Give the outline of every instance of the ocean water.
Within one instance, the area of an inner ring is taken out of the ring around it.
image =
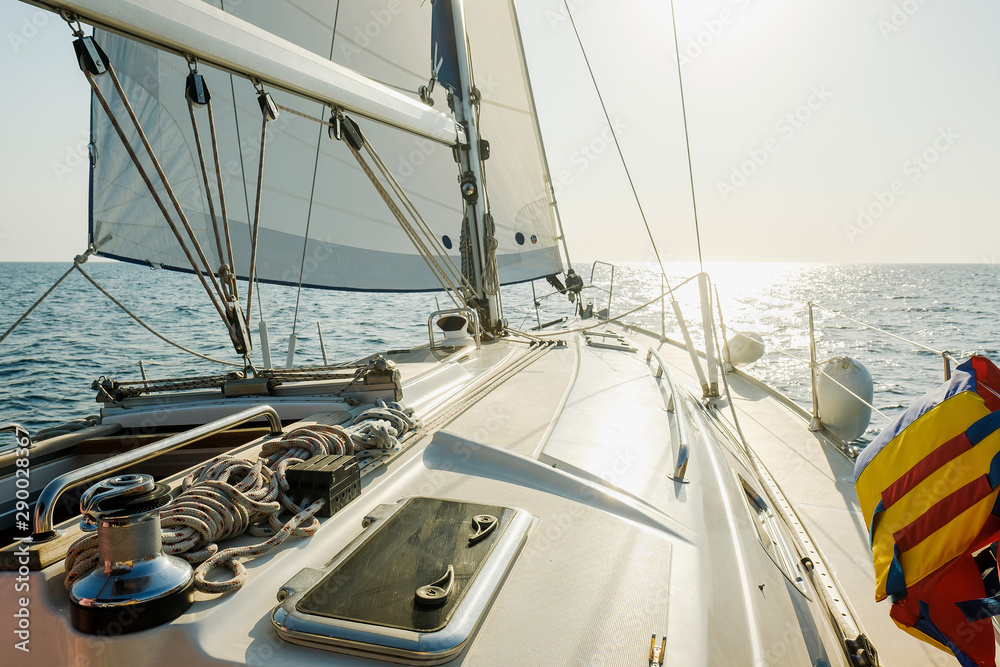
[[[876,413],[860,447],[917,398],[943,381],[943,362],[939,355],[830,313],[837,312],[938,351],[947,350],[959,359],[976,353],[1000,359],[996,322],[1000,306],[1000,268],[992,265],[808,265],[804,264],[708,264],[729,330],[755,331],[764,338],[768,354],[746,370],[808,408],[810,404],[808,302],[814,302],[818,360],[845,354],[864,364],[874,377]],[[193,357],[149,334],[74,271],[0,346],[0,422],[17,421],[34,431],[99,411],[91,383],[101,375],[130,381],[140,377],[140,359],[150,379],[223,372],[229,368]],[[302,290],[296,329],[296,364],[322,364],[319,328],[330,363],[346,362],[375,352],[425,343],[428,313],[449,303],[432,293],[374,294]],[[214,358],[237,362],[221,322],[194,276],[120,263],[90,261],[84,268],[106,289],[165,337]],[[70,266],[65,263],[0,263],[0,332],[5,330]],[[530,283],[503,288],[504,311],[512,326],[526,328],[573,312],[567,300],[539,280],[533,297]],[[254,305],[253,330],[262,311],[268,326],[273,365],[284,365],[295,310],[296,288],[262,285]],[[647,265],[628,264],[615,267],[610,311],[616,316],[656,297],[660,292],[660,274]],[[702,341],[697,288],[692,281],[675,292],[696,341]],[[658,303],[624,320],[660,332],[661,310]],[[595,287],[611,288],[611,270],[600,263],[592,272]],[[698,271],[696,266],[670,267],[672,287]],[[667,337],[681,339],[668,303],[662,320]],[[608,293],[595,288],[584,293],[599,308],[607,306]],[[576,267],[589,283],[592,267]],[[542,297],[537,317],[533,305],[534,297]],[[259,341],[255,338],[254,360],[259,363]]]

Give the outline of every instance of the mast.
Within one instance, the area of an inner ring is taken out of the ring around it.
[[[434,8],[446,13],[450,10],[450,27],[437,24],[438,17],[444,22],[444,14],[435,15],[435,29],[451,27],[452,35],[436,34],[434,58],[441,58],[441,67],[435,62],[435,76],[451,93],[450,101],[457,121],[465,129],[467,144],[457,146],[457,156],[461,171],[460,182],[471,247],[471,275],[466,276],[474,290],[481,323],[486,330],[495,333],[505,328],[499,296],[499,279],[496,261],[496,242],[485,189],[485,175],[484,160],[488,155],[487,144],[481,141],[477,118],[480,93],[474,83],[466,31],[464,0],[436,0]]]

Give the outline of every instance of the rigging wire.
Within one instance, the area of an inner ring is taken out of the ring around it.
[[[235,91],[235,75],[230,72],[231,95],[233,102],[234,124],[236,132],[237,146],[239,155],[240,167],[243,184],[243,191],[245,204],[246,218],[249,226],[251,218],[249,199],[249,194],[247,190],[247,181],[240,129],[239,114],[239,106],[236,101],[238,99]],[[260,286],[258,281],[257,295],[259,315],[259,319],[263,322],[263,311]],[[225,0],[220,0],[220,9],[225,12]],[[237,275],[235,263],[231,266],[234,276]],[[252,319],[248,311],[246,318],[248,322]],[[253,279],[248,273],[248,283]]]
[[[563,0],[566,11],[594,86],[612,137],[630,186],[637,206],[642,219],[668,291],[672,291],[667,275],[653,235],[639,197],[615,130],[592,68],[574,19],[568,0]]]
[[[314,162],[312,181],[303,242],[303,246],[293,319],[291,338],[295,337],[297,329],[297,321],[303,284],[304,272],[310,227],[313,208],[318,171],[318,166],[324,131],[322,124],[318,130],[316,146],[316,154]],[[338,1],[332,27],[331,43],[329,60],[333,61],[337,27],[339,16],[340,3]],[[327,109],[325,104],[323,110]]]
[[[107,71],[140,140],[143,145],[162,184],[202,263],[196,262],[168,211],[111,108],[109,102],[92,74],[88,70],[83,71],[96,97],[103,108],[150,194],[180,245],[190,264],[206,291],[210,300],[223,321],[231,337],[235,340],[236,334],[224,311],[216,297],[225,298],[223,291],[177,198],[169,183],[135,112],[127,98],[123,87],[112,64],[108,62]],[[212,287],[206,279],[206,272],[212,284]],[[212,292],[213,285],[216,291]]]
[[[79,261],[81,256],[78,256],[71,267],[40,297],[29,307],[27,311],[0,336],[0,342],[6,339],[23,321],[27,319],[30,315],[73,271],[77,261]],[[92,247],[82,256],[84,259],[95,251]]]
[[[212,194],[209,184],[209,176],[200,133],[195,112],[194,102],[188,97],[187,104],[192,127],[195,145],[208,207],[214,233],[220,268],[226,263],[223,250],[222,238],[216,213]],[[192,69],[192,73],[196,73],[196,69]]]
[[[169,339],[146,323],[138,316],[131,311],[93,279],[87,272],[83,270],[80,263],[74,262],[73,268],[80,272],[90,283],[124,312],[153,335],[165,342],[183,351],[200,358],[220,364],[242,368],[243,364],[221,360],[199,353]]]
[[[355,130],[359,133],[365,154],[371,159],[375,169],[367,162],[364,155],[347,140],[345,143],[395,218],[429,267],[448,296],[456,307],[469,307],[459,286],[471,292],[471,285],[419,212],[402,187],[360,129],[355,126]],[[277,103],[276,108],[328,127],[332,125],[328,121]],[[407,219],[406,214],[411,215],[414,225]],[[392,193],[400,202],[393,201]],[[443,258],[444,262],[439,262],[438,257]],[[385,183],[378,178],[380,174]]]
[[[232,282],[233,296],[238,299],[237,283],[235,279],[236,271],[228,213],[226,202],[219,149],[219,145],[212,101],[208,101],[207,107],[210,131],[210,135],[213,151],[219,200],[220,200],[220,211],[223,222],[228,261],[231,274],[234,278]]]
[[[40,304],[75,270],[79,271],[90,283],[124,312],[151,333],[165,342],[183,351],[206,360],[226,365],[239,367],[243,365],[221,360],[199,353],[169,339],[158,332],[131,311],[93,279],[81,266],[98,249],[93,244],[86,252],[75,257],[72,266],[40,297],[31,305],[23,315],[0,336],[0,342],[6,339],[19,325],[23,323]]]
[[[682,72],[676,23],[674,12],[674,1],[670,0],[671,20],[674,40],[678,82],[684,130],[692,203],[700,271],[704,272],[701,240],[694,180],[689,133],[682,76]]]
[[[254,214],[251,226],[251,241],[250,268],[248,276],[248,290],[246,314],[246,320],[252,320],[252,295],[255,282],[259,286],[257,279],[256,271],[262,196],[268,123],[273,119],[264,110],[262,102],[262,120]],[[266,96],[269,101],[269,96],[264,90],[262,83],[258,80],[253,80],[260,99]]]

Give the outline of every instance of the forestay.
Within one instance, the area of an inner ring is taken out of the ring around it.
[[[301,274],[304,285],[338,289],[404,291],[437,289],[438,284],[347,149],[328,137],[327,127],[285,111],[268,126],[257,272],[263,281],[297,284]],[[477,85],[482,94],[481,128],[492,149],[486,168],[489,200],[496,225],[500,278],[505,284],[535,278],[561,270],[554,210],[514,12],[509,0],[478,0],[465,6]],[[430,3],[308,0],[211,0],[227,12],[416,99],[418,87],[427,83],[431,72]],[[210,259],[218,256],[184,92],[188,66],[182,57],[99,30],[97,38],[114,64],[156,152]],[[96,157],[92,181],[91,240],[102,240],[100,255],[190,270],[183,254],[101,109],[94,101],[92,133]],[[219,140],[220,157],[238,275],[246,277],[249,268],[250,228],[257,185],[261,116],[251,81],[203,65],[198,65],[211,91]],[[448,146],[361,117],[355,120],[457,264],[462,221],[462,204],[452,152]],[[264,82],[276,103],[317,118],[330,118],[330,108],[278,89],[280,82]],[[435,109],[447,112],[446,91],[434,90]],[[212,171],[206,116],[197,110]],[[210,174],[213,195],[218,203],[214,174]],[[115,112],[125,116],[114,94]]]

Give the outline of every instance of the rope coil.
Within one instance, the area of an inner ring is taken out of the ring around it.
[[[375,407],[362,412],[347,426],[318,424],[294,429],[277,440],[266,442],[255,461],[228,455],[217,456],[187,475],[182,481],[181,493],[160,511],[163,551],[198,565],[194,574],[196,589],[208,593],[226,593],[237,590],[246,582],[247,571],[239,559],[251,559],[269,552],[290,537],[310,537],[320,526],[314,515],[324,505],[325,499],[292,499],[286,475],[288,467],[316,456],[339,454],[368,458],[400,449],[400,438],[420,425],[412,417],[412,410],[377,398]],[[101,563],[97,533],[92,533],[75,542],[66,553],[66,589]],[[218,543],[245,534],[269,539],[259,544],[219,550]],[[208,581],[207,574],[218,565],[229,568],[234,576],[222,581]],[[278,518],[284,510],[295,515],[285,523]]]

